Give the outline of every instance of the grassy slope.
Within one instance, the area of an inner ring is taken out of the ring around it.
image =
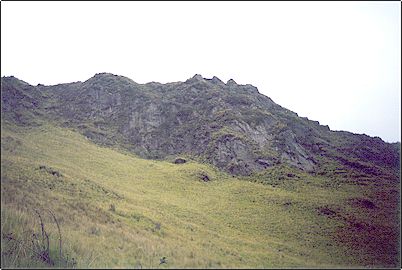
[[[141,159],[121,150],[99,147],[73,131],[48,125],[35,128],[20,128],[3,123],[1,135],[2,149],[1,157],[2,233],[13,233],[19,237],[38,226],[33,210],[49,208],[54,211],[61,225],[63,241],[63,252],[76,259],[78,267],[200,267],[266,268],[271,267],[336,267],[374,265],[384,265],[387,261],[363,249],[356,253],[352,247],[342,242],[352,217],[363,219],[367,214],[347,203],[358,194],[365,196],[359,186],[351,185],[333,186],[324,185],[326,179],[304,175],[297,181],[282,182],[292,184],[275,185],[255,183],[236,178],[218,171],[207,165],[193,162],[179,164]],[[11,244],[2,238],[2,266],[42,266],[22,251],[17,258],[6,254]],[[52,247],[56,247],[57,240],[56,227],[47,219],[47,227],[52,231]],[[63,175],[58,177],[38,168],[43,165],[59,172]],[[336,209],[339,218],[319,212],[324,208]],[[208,174],[212,181],[208,182],[199,181],[198,175],[202,172]],[[159,258],[167,256],[168,263],[159,265]],[[377,222],[389,222],[385,217]],[[113,203],[115,210],[110,210]]]

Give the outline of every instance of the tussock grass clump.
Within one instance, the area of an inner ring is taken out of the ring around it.
[[[42,211],[35,209],[28,213],[17,210],[11,212],[10,209],[2,209],[1,213],[2,223],[1,255],[2,263],[2,267],[61,267],[74,268],[77,263],[74,257],[69,257],[66,251],[63,254],[62,241],[62,232],[58,221],[53,212],[49,209]],[[44,213],[47,212],[51,219],[57,228],[57,234],[52,227],[49,230],[50,221],[48,224],[49,218],[45,219]]]

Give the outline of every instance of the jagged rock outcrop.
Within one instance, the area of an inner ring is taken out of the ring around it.
[[[130,79],[108,73],[100,73],[84,82],[78,82],[48,86],[41,85],[32,86],[13,77],[2,77],[2,120],[23,124],[36,123],[38,119],[45,119],[76,129],[96,143],[109,145],[118,144],[146,158],[162,159],[174,155],[187,155],[210,163],[232,174],[247,175],[282,163],[310,172],[322,172],[325,164],[335,164],[368,173],[391,171],[394,176],[398,173],[400,147],[386,143],[378,138],[344,132],[335,132],[317,122],[303,118],[273,102],[270,98],[259,93],[257,88],[251,85],[239,85],[231,78],[226,84],[218,78],[206,79],[198,74],[184,82],[162,84],[155,82],[139,84]]]

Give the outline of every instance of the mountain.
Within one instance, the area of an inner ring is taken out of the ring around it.
[[[128,78],[101,72],[86,81],[54,85],[31,85],[14,77],[2,77],[1,83],[1,268],[159,268],[395,268],[400,264],[400,143],[386,143],[379,138],[342,131],[334,131],[278,105],[251,85],[239,85],[233,79],[225,83],[216,77],[207,80],[198,74],[184,82],[139,84]]]
[[[74,128],[96,143],[109,146],[118,145],[135,153],[142,157],[153,159],[166,159],[181,156],[192,158],[209,163],[234,175],[250,175],[278,165],[283,164],[311,173],[320,174],[341,174],[353,171],[357,176],[373,175],[383,175],[389,178],[399,177],[400,143],[391,144],[383,141],[379,138],[342,131],[331,131],[328,127],[302,117],[272,101],[269,97],[259,93],[258,89],[250,84],[240,86],[232,79],[225,83],[218,78],[206,79],[198,74],[184,82],[178,82],[163,84],[155,82],[139,84],[128,78],[107,73],[99,73],[86,81],[48,86],[40,85],[32,86],[14,77],[2,77],[2,118],[24,125],[35,123],[44,119],[59,122],[64,126]]]

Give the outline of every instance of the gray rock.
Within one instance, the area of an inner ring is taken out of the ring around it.
[[[336,163],[338,167],[358,171],[365,174],[380,175],[383,170],[390,171],[395,177],[399,177],[400,144],[388,144],[378,138],[344,132],[335,132],[315,121],[299,117],[295,113],[280,106],[267,97],[259,93],[257,88],[251,85],[239,85],[232,78],[225,84],[218,78],[204,79],[199,73],[184,82],[138,84],[130,79],[108,73],[99,73],[86,81],[50,86],[32,86],[13,77],[2,77],[1,107],[3,119],[21,125],[37,125],[44,121],[52,121],[77,130],[96,143],[104,145],[119,145],[145,158],[163,159],[169,156],[191,155],[195,158],[205,160],[219,168],[233,174],[246,175],[263,170],[280,163],[309,172],[317,172],[323,165]]]

